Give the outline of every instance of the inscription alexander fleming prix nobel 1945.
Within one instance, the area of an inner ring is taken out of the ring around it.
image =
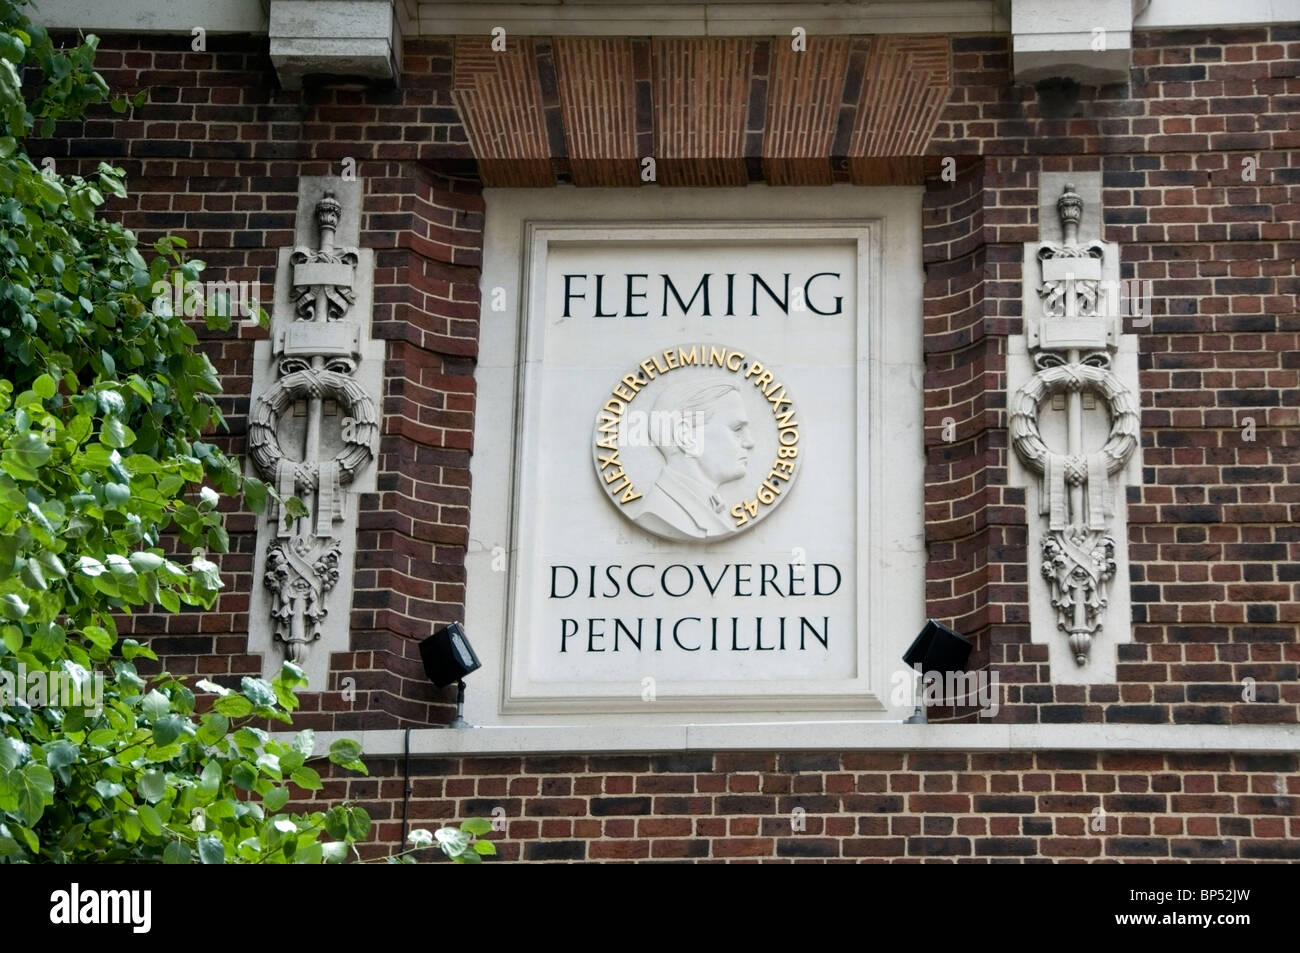
[[[785,499],[800,467],[800,432],[794,400],[776,372],[743,351],[726,346],[701,343],[680,345],[649,356],[617,383],[598,412],[593,435],[593,455],[598,479],[619,512],[655,536],[684,541],[724,538],[754,525]],[[658,462],[632,459],[629,447],[647,442],[657,450]],[[758,447],[770,454],[751,472],[751,455]]]

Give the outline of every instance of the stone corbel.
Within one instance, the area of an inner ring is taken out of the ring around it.
[[[1133,22],[1150,0],[1090,0],[1082,3],[1077,0],[1010,0],[1015,80],[1031,84],[1050,78],[1067,78],[1083,85],[1102,85],[1128,82],[1131,63]]]
[[[1053,681],[1110,682],[1115,674],[1114,644],[1130,640],[1124,485],[1136,479],[1139,420],[1135,345],[1121,333],[1125,301],[1120,284],[1118,246],[1100,240],[1100,175],[1043,173],[1040,181],[1042,241],[1026,244],[1024,264],[1025,336],[1012,340],[1008,362],[1010,440],[1016,459],[1012,477],[1030,486],[1031,638],[1048,642]]]
[[[357,247],[360,194],[356,182],[304,177],[301,187],[296,248],[281,248],[270,339],[256,344],[253,395],[249,416],[248,455],[253,470],[285,499],[296,496],[305,503],[310,515],[298,519],[287,507],[270,506],[259,527],[256,586],[250,609],[250,651],[263,653],[265,674],[272,675],[286,659],[305,668],[312,688],[325,688],[329,651],[346,650],[357,518],[351,497],[373,489],[378,445],[383,345],[370,340],[374,253]]]
[[[400,75],[402,36],[394,0],[271,0],[268,31],[270,55],[282,85],[287,89],[297,89],[306,84],[394,84]]]

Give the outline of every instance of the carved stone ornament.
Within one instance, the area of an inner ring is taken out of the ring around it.
[[[266,548],[263,582],[270,595],[270,618],[275,641],[282,644],[287,658],[302,666],[311,644],[318,640],[329,612],[328,599],[339,578],[343,543],[334,527],[346,518],[346,488],[373,459],[380,424],[375,401],[355,375],[361,355],[361,318],[351,313],[356,299],[353,290],[359,256],[357,250],[333,246],[342,206],[328,190],[314,208],[320,248],[297,247],[291,254],[292,276],[289,293],[293,317],[272,330],[277,378],[255,398],[249,417],[248,454],[262,477],[274,486],[280,498],[300,497],[312,516],[296,520],[286,507],[272,507],[268,516],[277,522]],[[323,449],[326,401],[338,406],[339,450],[328,457]],[[300,403],[306,405],[305,427],[287,427],[298,446],[287,449],[282,440],[286,419]]]
[[[1084,202],[1069,183],[1057,203],[1064,237],[1062,243],[1043,242],[1035,256],[1041,267],[1042,316],[1030,354],[1037,373],[1013,394],[1009,408],[1012,446],[1023,464],[1040,478],[1040,515],[1047,517],[1046,534],[1042,537],[1040,570],[1048,585],[1059,628],[1067,637],[1077,666],[1087,664],[1094,639],[1105,622],[1108,588],[1116,572],[1115,545],[1110,522],[1115,513],[1113,476],[1124,468],[1138,445],[1139,419],[1134,395],[1112,370],[1115,353],[1114,316],[1105,313],[1105,296],[1100,293],[1104,247],[1099,241],[1080,246],[1076,235]],[[1067,446],[1050,447],[1040,431],[1039,418],[1044,399],[1065,396]],[[1101,447],[1084,446],[1084,394],[1092,394],[1103,402],[1109,418],[1109,433]]]
[[[800,443],[798,407],[779,376],[774,381],[771,366],[740,350],[717,344],[686,342],[661,352],[666,364],[654,353],[644,363],[658,368],[657,376],[629,394],[622,383],[613,387],[597,414],[591,444],[598,483],[620,514],[651,534],[676,541],[723,540],[752,528],[786,500],[802,467],[788,448]],[[769,371],[764,377],[756,377],[753,367]]]

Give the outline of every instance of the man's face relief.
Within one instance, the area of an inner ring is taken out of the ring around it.
[[[754,447],[749,421],[740,394],[732,390],[719,399],[707,421],[695,428],[693,451],[701,470],[709,479],[720,485],[742,478],[747,470],[750,450]]]

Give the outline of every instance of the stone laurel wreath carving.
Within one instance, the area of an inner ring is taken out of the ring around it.
[[[276,536],[268,545],[263,583],[272,595],[271,617],[276,640],[283,643],[289,660],[302,664],[310,644],[320,638],[322,625],[328,613],[327,596],[338,581],[342,542],[334,536],[334,524],[345,519],[343,488],[373,460],[379,415],[373,399],[353,376],[359,359],[359,328],[349,315],[355,300],[353,282],[359,257],[356,249],[336,249],[333,243],[342,208],[331,192],[327,191],[315,208],[321,249],[296,248],[289,258],[294,268],[290,294],[293,311],[292,325],[274,335],[279,379],[255,400],[249,419],[249,454],[263,478],[274,484],[281,497],[297,495],[311,499],[314,523],[305,529],[282,508],[271,513],[280,521]],[[281,444],[280,431],[285,415],[299,400],[307,402],[307,418],[301,457],[293,458]],[[341,410],[340,429],[341,450],[330,459],[321,459],[321,430],[325,400],[334,400]]]
[[[1111,476],[1122,470],[1137,447],[1139,422],[1133,395],[1112,371],[1113,346],[1091,349],[1081,346],[1088,341],[1108,341],[1105,325],[1111,317],[1098,313],[1100,266],[1105,247],[1098,241],[1079,247],[1076,236],[1083,202],[1069,184],[1058,202],[1065,242],[1043,244],[1036,256],[1045,276],[1039,290],[1044,309],[1043,328],[1055,321],[1071,321],[1075,327],[1060,334],[1041,333],[1038,340],[1076,346],[1037,347],[1033,357],[1037,373],[1013,395],[1009,410],[1012,446],[1026,466],[1041,477],[1040,512],[1048,517],[1048,531],[1042,542],[1042,574],[1048,583],[1059,629],[1067,634],[1077,665],[1088,663],[1093,638],[1103,625],[1109,584],[1115,574],[1115,541],[1109,531],[1109,517],[1115,515]],[[1059,394],[1067,396],[1067,447],[1063,453],[1049,448],[1038,427],[1043,399]],[[1082,393],[1090,392],[1104,400],[1111,426],[1105,444],[1094,450],[1084,449]]]
[[[273,387],[259,397],[250,416],[249,431],[250,455],[258,468],[283,494],[326,492],[331,506],[321,508],[317,521],[318,527],[324,528],[323,521],[343,518],[341,511],[336,513],[339,486],[350,483],[354,475],[372,459],[371,449],[378,426],[374,403],[357,382],[347,374],[329,369],[301,368],[284,373],[292,364],[287,360],[279,364],[283,375]],[[335,399],[344,415],[341,426],[342,450],[329,461],[288,459],[279,442],[277,431],[282,414],[298,399],[306,398],[317,401],[327,397]]]

